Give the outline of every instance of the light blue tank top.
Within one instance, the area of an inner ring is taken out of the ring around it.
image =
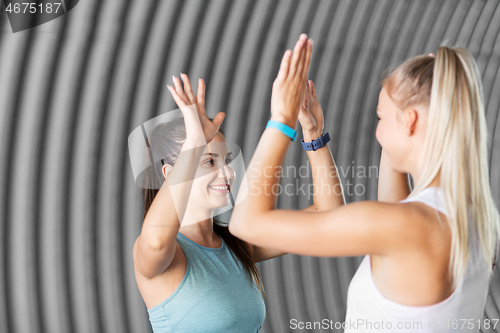
[[[265,305],[257,286],[250,278],[243,266],[230,250],[223,240],[220,248],[211,248],[205,247],[191,240],[179,232],[177,236],[177,240],[186,257],[187,265],[185,276],[175,291],[164,301],[158,305],[148,310],[150,320],[154,333],[193,333],[197,332],[212,333],[236,332],[247,333],[254,333],[259,332],[265,317]]]

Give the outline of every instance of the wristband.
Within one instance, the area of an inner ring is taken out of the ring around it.
[[[309,142],[304,142],[303,138],[301,141],[304,150],[309,151],[314,151],[324,146],[330,141],[330,137],[328,132],[321,136],[317,139]]]
[[[296,141],[295,140],[297,136],[297,132],[292,128],[287,125],[277,121],[269,120],[266,126],[266,128],[270,128],[268,127],[274,128],[279,130],[285,135],[291,138],[292,141]]]

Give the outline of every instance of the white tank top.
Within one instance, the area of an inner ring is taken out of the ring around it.
[[[482,320],[489,287],[489,275],[487,267],[480,255],[478,243],[475,237],[471,235],[470,242],[469,260],[464,278],[448,298],[436,304],[428,306],[406,306],[387,299],[382,295],[375,285],[372,276],[370,255],[365,256],[349,285],[347,300],[347,309],[345,325],[345,333],[380,332],[402,332],[409,333],[424,332],[428,333],[449,332],[479,332],[479,324],[482,329],[485,324]],[[442,191],[439,187],[428,187],[413,197],[400,201],[400,203],[415,201],[423,202],[446,215],[445,203]]]

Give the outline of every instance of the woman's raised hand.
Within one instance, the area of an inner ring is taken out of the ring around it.
[[[301,35],[295,46],[293,51],[287,50],[283,57],[278,75],[273,84],[271,100],[271,119],[277,121],[281,122],[295,129],[299,111],[301,108],[305,93],[305,89],[304,80],[306,80],[312,51],[312,40],[308,40],[306,33]]]
[[[181,74],[182,81],[178,78],[173,75],[174,87],[167,86],[178,106],[183,114],[186,128],[186,140],[190,140],[194,143],[198,143],[202,142],[209,143],[217,133],[225,116],[224,112],[219,112],[211,122],[207,116],[205,108],[205,86],[204,81],[200,78],[198,82],[197,93],[195,97],[190,81],[186,74]],[[183,89],[182,82],[185,84]]]
[[[308,80],[306,79],[304,84],[306,88],[303,102],[298,114],[298,119],[301,125],[303,132],[304,141],[308,142],[319,138],[322,134],[324,126],[324,118],[322,109],[317,97],[315,86],[312,80]]]

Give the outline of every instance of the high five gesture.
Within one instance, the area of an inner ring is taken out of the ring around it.
[[[278,75],[273,84],[271,100],[271,120],[277,121],[285,124],[295,129],[299,111],[305,95],[306,88],[304,82],[307,78],[307,74],[310,62],[313,44],[312,40],[308,39],[306,34],[302,34],[296,44],[293,51],[287,50],[283,57]]]

